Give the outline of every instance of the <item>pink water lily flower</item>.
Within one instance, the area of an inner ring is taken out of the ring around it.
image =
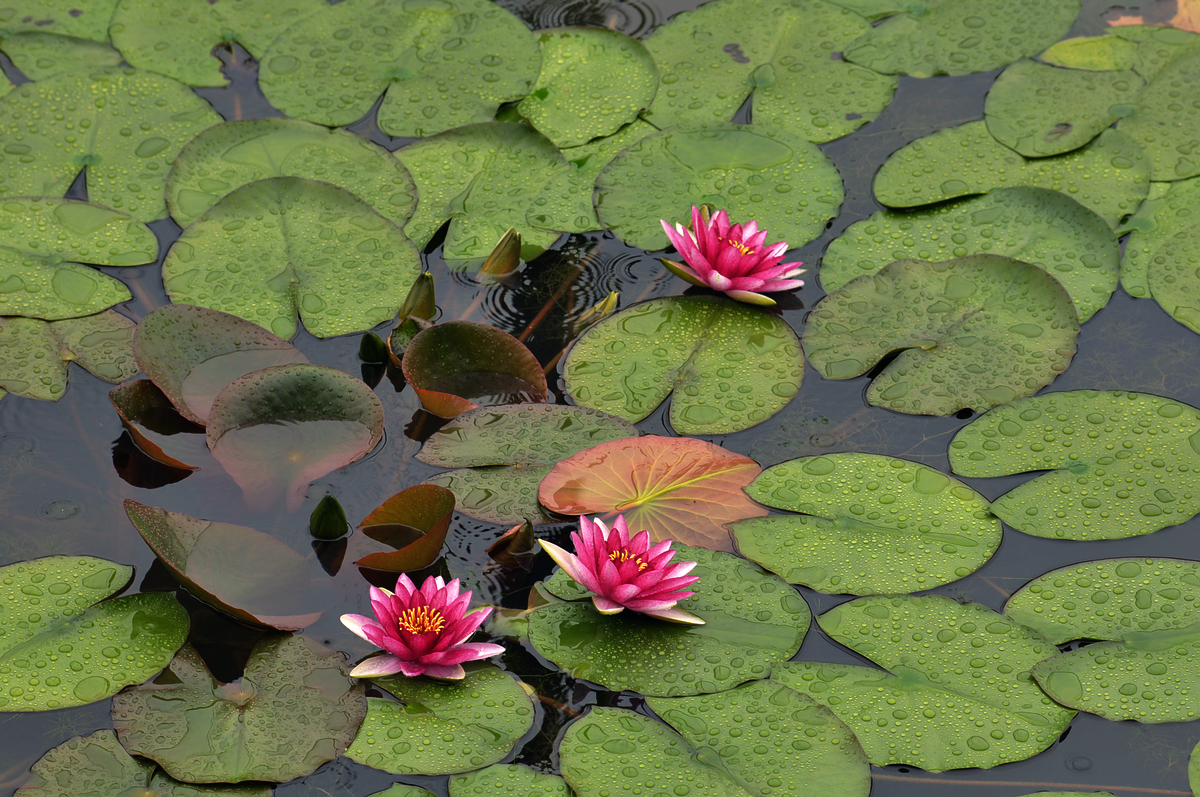
[[[676,607],[676,603],[696,593],[682,589],[700,580],[698,576],[687,576],[697,562],[668,563],[675,554],[670,539],[651,547],[648,531],[642,531],[630,539],[627,523],[623,515],[618,515],[611,530],[599,519],[580,518],[580,532],[570,534],[576,553],[572,554],[554,544],[539,540],[540,544],[569,576],[594,594],[592,600],[597,610],[604,614],[615,614],[627,609],[673,622],[701,625],[705,620]]]
[[[660,220],[668,237],[687,265],[665,259],[661,261],[670,271],[691,284],[720,291],[738,301],[767,306],[775,305],[774,301],[761,293],[788,290],[802,286],[804,281],[790,278],[803,272],[801,262],[779,263],[788,249],[787,241],[765,245],[768,231],[758,229],[756,221],[731,225],[726,210],[721,210],[709,217],[706,210],[692,206],[692,227],[688,229],[677,223],[673,227],[665,220]]]
[[[402,673],[407,676],[427,675],[436,678],[452,680],[461,679],[466,675],[461,663],[504,653],[505,648],[494,644],[465,642],[490,615],[493,607],[485,607],[466,614],[472,592],[461,592],[458,578],[448,584],[440,577],[429,576],[418,590],[407,575],[400,575],[395,593],[372,586],[370,590],[372,608],[377,620],[354,614],[341,615],[341,622],[357,635],[384,650],[386,654],[366,659],[351,671],[351,677],[379,677]]]

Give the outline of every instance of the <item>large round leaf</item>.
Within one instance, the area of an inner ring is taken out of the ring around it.
[[[939,263],[916,260],[895,261],[873,276],[859,276],[822,300],[810,315],[802,343],[810,361],[827,379],[848,379],[864,374],[891,352],[901,351],[870,384],[866,395],[870,404],[912,414],[951,415],[966,407],[980,411],[1038,391],[1065,370],[1075,352],[1079,325],[1072,300],[1060,283],[1043,270],[1023,262],[996,255],[975,255]]]
[[[1141,535],[1184,522],[1200,511],[1200,410],[1170,399],[1142,393],[1080,390],[1027,398],[993,410],[961,429],[950,444],[949,457],[953,472],[970,478],[990,477],[1035,471],[1048,471],[1001,496],[992,503],[992,511],[1016,530],[1039,537],[1082,540],[1115,539]]]
[[[472,773],[451,777],[449,783],[449,797],[571,797],[571,791],[559,775],[539,773],[524,765],[506,764],[497,764]]]
[[[1200,303],[1197,299],[1197,290],[1200,286],[1200,238],[1193,230],[1178,234],[1159,248],[1147,266],[1148,285],[1154,298],[1167,313],[1194,332],[1200,332]]]
[[[1080,150],[1049,158],[1027,159],[992,138],[984,122],[979,121],[937,131],[894,152],[875,175],[874,192],[880,203],[892,207],[914,207],[1011,186],[1037,186],[1063,192],[1103,218],[1113,228],[1124,215],[1134,212],[1148,190],[1149,161],[1134,142],[1118,131],[1106,131]]]
[[[67,387],[69,362],[75,362],[94,375],[113,383],[119,383],[136,375],[138,370],[132,346],[135,324],[113,311],[109,310],[96,315],[50,322],[27,318],[0,318],[0,388],[25,397],[55,401],[62,397]]]
[[[662,73],[659,93],[645,118],[660,128],[688,122],[728,122],[750,95],[754,122],[787,130],[815,142],[825,142],[844,135],[874,119],[890,101],[898,81],[835,57],[857,37],[871,30],[867,20],[855,13],[820,0],[716,0],[679,15],[657,28],[645,42]]]
[[[441,0],[417,3],[400,0],[348,0],[303,19],[279,36],[261,59],[260,84],[271,103],[288,115],[330,126],[346,125],[364,116],[384,93],[377,119],[382,131],[394,136],[428,136],[448,128],[492,119],[500,104],[526,96],[538,72],[540,58],[536,41],[523,22],[503,8],[486,0]]]
[[[458,681],[440,681],[425,677],[413,678],[401,676],[373,679],[375,683],[396,696],[402,703],[369,697],[367,716],[346,756],[354,761],[395,774],[439,775],[475,770],[501,760],[532,727],[535,719],[534,707],[520,682],[494,665],[467,664],[467,677]]]
[[[361,136],[292,119],[257,119],[226,122],[212,127],[197,136],[179,153],[167,183],[167,203],[173,217],[182,227],[191,224],[226,194],[249,182],[276,176],[290,176],[325,182],[345,189],[362,199],[378,213],[403,227],[416,205],[415,187],[408,172],[390,153]]]
[[[909,593],[933,588],[969,575],[989,560],[1001,543],[1001,522],[989,512],[987,500],[966,485],[924,465],[885,456],[861,453],[843,453],[797,459],[765,469],[745,490],[750,497],[768,506],[803,513],[799,516],[772,516],[739,521],[731,525],[739,552],[789,581],[824,592],[857,594]]]
[[[194,783],[236,783],[248,780],[281,782],[308,775],[324,763],[340,755],[351,742],[368,709],[362,683],[346,676],[343,656],[302,636],[272,635],[261,638],[251,652],[241,680],[222,685],[210,673],[199,655],[190,645],[185,645],[161,676],[149,683],[124,692],[113,700],[112,719],[122,743],[129,752],[155,760],[172,777]]]
[[[28,31],[0,37],[0,47],[13,63],[25,76],[34,81],[43,80],[57,74],[74,70],[89,70],[120,65],[122,59],[121,54],[107,44],[53,33]]]
[[[575,343],[562,365],[567,392],[579,404],[636,422],[647,417],[671,394],[670,424],[679,434],[698,435],[726,434],[754,426],[781,411],[798,391],[803,378],[804,358],[795,334],[785,321],[763,310],[720,297],[697,296],[656,299],[631,307],[593,326]]]
[[[1066,195],[1046,188],[999,188],[981,197],[905,212],[883,210],[853,224],[829,246],[821,261],[820,280],[826,291],[838,289],[857,276],[874,273],[892,261],[914,257],[932,262],[979,253],[1004,255],[1038,266],[1054,276],[1072,296],[1081,323],[1106,304],[1116,287],[1119,249],[1116,237],[1103,219]]]
[[[189,627],[188,615],[170,593],[136,594],[97,603],[127,586],[134,569],[97,558],[56,556],[0,567],[0,711],[15,712],[53,710],[86,704],[109,698],[127,685],[141,683],[162,668],[185,641]]]
[[[1200,80],[1200,52],[1191,52],[1170,62],[1152,79],[1141,94],[1133,115],[1120,123],[1119,130],[1142,147],[1149,159],[1152,178],[1158,180],[1176,180],[1200,175],[1200,98],[1194,88]]]
[[[1165,194],[1153,200],[1147,200],[1128,224],[1132,229],[1124,250],[1121,263],[1121,283],[1126,292],[1135,297],[1147,297],[1151,295],[1148,278],[1150,264],[1167,244],[1183,234],[1185,242],[1193,240],[1197,222],[1200,217],[1200,177],[1168,184]],[[1177,260],[1173,257],[1162,262],[1170,269]]]
[[[0,195],[63,196],[84,165],[87,169],[87,189],[90,200],[150,222],[167,216],[164,192],[168,168],[181,148],[199,132],[221,120],[208,104],[181,84],[159,75],[115,67],[88,71],[73,71],[24,85],[0,99],[0,136],[6,143],[0,154]]]
[[[913,597],[860,597],[819,616],[818,623],[829,636],[888,671],[853,665],[796,662],[775,666],[772,678],[823,703],[852,728],[873,765],[910,764],[932,771],[973,767],[986,768],[1031,757],[1054,743],[1076,713],[1053,703],[1027,674],[1034,664],[1058,651],[1041,635],[978,604],[960,604],[943,596]]]
[[[840,175],[825,155],[812,143],[791,131],[759,125],[750,126],[714,122],[682,124],[643,138],[616,157],[597,178],[595,204],[604,226],[630,245],[652,250],[664,248],[668,242],[659,219],[673,222],[688,218],[692,206],[706,203],[727,210],[733,222],[757,220],[760,228],[770,230],[770,241],[784,240],[796,248],[817,237],[838,211],[844,197]]]
[[[553,594],[574,600],[549,604],[532,612],[528,617],[530,642],[541,655],[574,676],[615,691],[632,690],[648,695],[672,697],[724,691],[744,682],[768,677],[772,666],[790,659],[798,650],[811,621],[811,612],[801,596],[781,579],[736,556],[677,544],[673,562],[694,561],[698,564],[689,574],[700,578],[692,588],[696,594],[679,602],[678,607],[705,620],[705,625],[678,625],[627,610],[615,615],[601,615],[590,600],[576,600],[587,593],[560,570],[546,585]]]

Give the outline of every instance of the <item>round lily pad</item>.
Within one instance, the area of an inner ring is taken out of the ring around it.
[[[1169,315],[1195,332],[1200,332],[1200,303],[1195,296],[1200,283],[1200,240],[1193,230],[1181,232],[1158,249],[1147,265],[1148,286],[1156,301]]]
[[[1136,63],[1137,44],[1115,35],[1105,35],[1068,38],[1053,44],[1038,56],[1039,60],[1049,64],[1063,67],[1096,71],[1116,71],[1133,69]]]
[[[1072,296],[1081,323],[1105,305],[1117,285],[1119,250],[1117,239],[1103,219],[1064,194],[1047,188],[999,188],[979,197],[907,212],[884,210],[851,225],[842,236],[831,243],[821,261],[820,280],[826,291],[839,289],[856,276],[875,273],[892,261],[914,257],[932,262],[979,253],[1003,255],[1038,266],[1054,276]]]
[[[770,516],[739,521],[731,525],[739,552],[789,581],[828,593],[868,594],[917,592],[963,578],[983,566],[997,550],[1001,540],[1001,521],[990,513],[987,500],[966,485],[924,465],[890,457],[861,453],[843,453],[797,459],[768,468],[745,489],[752,499],[769,506],[804,513],[799,516]]]
[[[8,31],[39,31],[101,42],[108,42],[108,27],[118,0],[89,0],[85,3],[78,0],[38,0],[34,14],[31,7],[15,4],[0,9],[0,27]]]
[[[795,249],[817,237],[825,228],[826,222],[838,214],[844,195],[840,174],[824,154],[813,143],[790,131],[756,124],[752,126],[715,122],[682,124],[645,137],[613,159],[596,180],[595,207],[604,226],[628,244],[650,250],[666,248],[668,241],[659,221],[688,219],[691,207],[705,203],[727,211],[733,222],[756,220],[760,229],[770,230],[770,241],[785,240]]]
[[[168,78],[127,68],[110,68],[68,72],[22,86],[0,99],[0,135],[6,143],[0,155],[0,195],[62,196],[85,165],[89,200],[129,214],[145,222],[167,217],[164,192],[168,168],[182,147],[198,133],[221,120],[219,116],[187,87]]]
[[[1123,215],[1133,213],[1148,191],[1150,162],[1133,141],[1118,131],[1106,131],[1085,147],[1056,157],[1027,159],[992,138],[983,120],[937,131],[894,152],[875,175],[874,192],[880,203],[892,207],[915,207],[1010,186],[1037,186],[1065,193],[1115,227]]]
[[[1188,767],[1188,775],[1189,785],[1194,795],[1200,794],[1200,741],[1193,749],[1189,758]]]
[[[1200,410],[1170,399],[1142,393],[1080,390],[1027,398],[993,410],[962,428],[950,444],[949,459],[955,473],[968,477],[992,477],[1032,471],[1050,471],[1016,487],[992,502],[992,511],[1016,530],[1039,537],[1082,540],[1117,539],[1145,534],[1184,522],[1200,511]]]
[[[537,76],[541,58],[536,41],[521,19],[488,0],[432,0],[420,3],[397,0],[348,0],[311,15],[284,31],[260,59],[260,86],[273,105],[288,115],[329,126],[347,125],[366,115],[383,94],[377,122],[382,130],[392,136],[428,136],[450,128],[493,119],[499,104],[525,97]]]
[[[1128,224],[1132,229],[1124,250],[1120,269],[1122,286],[1130,295],[1143,298],[1151,295],[1148,279],[1149,264],[1166,244],[1182,234],[1193,235],[1200,213],[1200,177],[1166,184],[1166,192],[1154,199],[1148,198]],[[1173,260],[1163,262],[1169,265]]]
[[[986,768],[1031,757],[1054,743],[1076,714],[1049,699],[1028,675],[1029,669],[1058,650],[1038,633],[978,604],[961,604],[943,596],[913,597],[862,597],[841,605],[817,618],[821,627],[831,638],[884,668],[796,661],[774,667],[772,678],[825,704],[854,731],[873,765],[909,764],[933,771],[974,767]]]
[[[721,297],[687,296],[656,299],[628,308],[590,327],[571,349],[562,365],[567,392],[576,403],[636,422],[646,418],[671,394],[670,422],[676,433],[689,435],[722,434],[743,430],[766,420],[784,408],[800,388],[805,362],[796,335],[785,321],[769,312]]]
[[[526,766],[511,764],[497,764],[472,773],[450,777],[449,785],[449,797],[571,797],[572,793],[563,779],[557,775],[539,773]]]
[[[441,681],[424,677],[414,678],[395,676],[372,680],[402,702],[369,697],[367,716],[346,756],[354,761],[395,774],[439,775],[476,770],[501,760],[534,725],[535,711],[529,696],[516,678],[492,665],[466,664],[466,678],[456,681]]]
[[[1200,97],[1196,96],[1195,87],[1200,80],[1200,50],[1180,56],[1165,66],[1149,83],[1141,93],[1134,114],[1120,123],[1119,130],[1140,146],[1147,155],[1152,178],[1158,180],[1177,180],[1200,175]]]
[[[303,319],[307,330],[319,338],[364,331],[395,316],[421,270],[419,251],[395,224],[345,189],[297,177],[276,177],[253,182],[229,193],[184,231],[168,253],[163,265],[163,282],[171,301],[208,307],[247,318],[286,340],[296,334],[298,317]]]
[[[979,412],[1040,390],[1065,369],[1075,352],[1079,326],[1071,297],[1049,273],[1029,264],[998,255],[975,255],[938,263],[915,260],[894,261],[872,277],[858,277],[824,298],[810,315],[802,343],[810,361],[827,379],[845,379],[863,375],[891,352],[901,352],[875,377],[867,391],[868,403],[901,412],[948,416],[968,407]]]
[[[541,607],[529,615],[529,639],[538,653],[572,675],[613,691],[632,690],[643,694],[670,697],[719,692],[768,675],[772,667],[796,654],[811,621],[811,612],[801,596],[781,579],[734,555],[678,544],[672,562],[697,561],[690,574],[700,579],[692,588],[696,594],[679,602],[678,607],[705,620],[705,625],[677,625],[631,611],[605,616],[596,611],[591,600],[580,600],[584,591],[561,570],[546,584],[552,594],[573,599]]]
[[[50,322],[27,318],[0,318],[0,388],[18,395],[43,400],[58,401],[67,388],[69,362],[75,362],[96,376],[113,383],[120,383],[138,374],[138,369],[132,346],[135,327],[129,319],[110,310],[96,315]]]
[[[12,60],[14,65],[30,80],[37,81],[68,71],[116,66],[122,61],[121,54],[106,43],[39,31],[29,31],[3,36],[0,40],[0,49]]]
[[[182,227],[191,224],[225,195],[246,183],[275,176],[300,177],[342,187],[362,199],[377,212],[403,228],[416,205],[415,187],[406,169],[390,153],[359,135],[292,119],[255,119],[225,122],[208,129],[187,144],[176,159],[167,183],[167,203],[173,217]]]

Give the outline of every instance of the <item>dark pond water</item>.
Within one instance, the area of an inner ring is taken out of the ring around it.
[[[120,504],[124,498],[260,529],[308,554],[308,515],[323,494],[336,494],[354,523],[390,496],[436,472],[412,457],[437,425],[397,376],[358,361],[358,335],[320,341],[302,332],[294,343],[315,363],[343,369],[375,384],[387,418],[385,442],[366,458],[313,484],[304,507],[292,514],[250,512],[238,488],[198,443],[202,469],[180,481],[134,449],[106,397],[111,386],[76,369],[65,397],[55,404],[10,397],[0,403],[0,496],[5,512],[0,564],[55,554],[95,555],[137,566],[136,591],[171,590],[177,587],[127,520]],[[900,767],[874,768],[874,796],[982,794],[1006,797],[1042,790],[1107,790],[1119,795],[1188,795],[1186,759],[1200,735],[1200,723],[1153,725],[1114,723],[1081,713],[1058,743],[1033,759],[992,769],[932,774]],[[680,285],[650,255],[599,233],[570,236],[524,270],[515,284],[484,287],[447,271],[436,248],[427,253],[443,318],[485,321],[521,336],[544,363],[561,351],[572,319],[612,290],[620,290],[623,304],[678,292]],[[768,465],[817,452],[864,451],[911,459],[946,471],[949,438],[970,419],[902,416],[865,404],[866,378],[830,383],[809,368],[802,390],[789,407],[762,426],[712,441]],[[1049,390],[1118,389],[1155,393],[1200,406],[1200,338],[1173,321],[1150,300],[1133,300],[1121,292],[1083,328],[1077,357]],[[823,249],[849,225],[879,209],[870,192],[870,178],[890,152],[936,129],[982,118],[984,96],[996,73],[958,78],[904,79],[888,111],[856,133],[821,147],[843,173],[848,199],[824,236],[801,250],[799,259],[818,266]],[[1146,537],[1099,543],[1061,542],[1025,536],[1008,529],[998,554],[978,573],[934,591],[999,609],[1007,596],[1038,574],[1074,562],[1117,556],[1169,556],[1200,559],[1200,518]],[[637,707],[637,698],[594,690],[541,665],[531,653],[514,646],[500,661],[547,696],[543,719],[510,759],[554,771],[553,741],[565,721],[591,704]],[[29,715],[0,714],[0,795],[12,795],[32,763],[66,738],[111,726],[108,701],[77,709]],[[447,568],[483,601],[521,608],[531,582],[547,574],[551,563],[543,557],[534,573],[501,571],[484,551],[503,529],[459,516],[450,531]],[[569,0],[506,0],[504,4],[538,27],[572,24],[612,26],[638,36],[696,3]],[[221,679],[235,679],[258,632],[225,619],[180,592],[193,620],[192,640]],[[364,610],[365,584],[352,566],[323,587],[324,615],[307,633],[331,647],[362,656],[364,645],[338,623],[340,613]],[[275,790],[279,796],[372,794],[397,779],[343,758]],[[229,119],[276,115],[254,87],[255,65],[237,47],[229,57],[230,89],[198,91]],[[135,320],[167,302],[156,266],[105,270],[127,282],[136,298],[123,308]],[[782,317],[801,333],[807,313],[824,295],[814,278],[782,304]],[[859,663],[855,657],[831,642],[813,625],[798,659]],[[1088,2],[1074,34],[1098,32],[1107,3]],[[367,119],[350,128],[393,150],[408,140],[388,138]],[[1024,476],[973,483],[990,499],[1012,488]],[[815,614],[846,599],[803,591]],[[165,251],[180,230],[169,220],[153,225]],[[637,426],[645,433],[670,434],[661,411]],[[445,795],[445,778],[403,779]]]

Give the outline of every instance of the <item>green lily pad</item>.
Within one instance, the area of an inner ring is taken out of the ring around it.
[[[366,202],[342,188],[297,177],[276,177],[253,182],[229,193],[184,231],[167,254],[163,266],[163,282],[172,301],[216,309],[246,318],[287,340],[296,333],[298,317],[303,319],[307,330],[319,338],[364,331],[395,316],[421,270],[419,251],[397,225],[371,208]]]
[[[1180,56],[1167,64],[1149,83],[1141,93],[1133,115],[1119,123],[1119,130],[1142,148],[1148,158],[1152,178],[1156,180],[1177,180],[1200,175],[1200,102],[1194,89],[1200,78],[1200,50]]]
[[[522,21],[505,9],[486,0],[440,0],[417,3],[388,0],[348,0],[310,16],[289,28],[273,42],[260,60],[260,84],[268,99],[285,114],[329,126],[347,125],[366,115],[383,94],[377,122],[382,130],[392,136],[426,136],[458,126],[491,120],[500,104],[526,96],[538,74],[540,57],[536,40]]]
[[[91,557],[54,556],[0,567],[0,710],[7,712],[43,711],[78,706],[107,699],[127,685],[141,683],[163,667],[187,637],[189,617],[171,593],[134,594],[97,603],[123,589],[132,578],[133,568]]]
[[[1137,44],[1115,35],[1105,35],[1068,38],[1053,44],[1037,57],[1046,63],[1062,67],[1095,71],[1116,71],[1133,69],[1137,62]]]
[[[1133,213],[1148,191],[1150,162],[1133,141],[1118,131],[1106,131],[1082,149],[1055,157],[1027,159],[992,138],[983,120],[937,131],[911,143],[892,154],[876,174],[874,184],[875,198],[888,207],[914,207],[1011,186],[1037,186],[1065,193],[1115,227],[1123,215]]]
[[[674,698],[648,698],[649,707],[696,748],[702,761],[720,767],[748,792],[765,797],[776,795],[798,797],[866,797],[871,789],[871,774],[866,755],[851,730],[827,708],[785,686],[769,681],[756,681],[719,694]]]
[[[1167,184],[1167,191],[1156,199],[1148,199],[1129,222],[1132,231],[1126,243],[1120,267],[1122,287],[1132,296],[1145,298],[1151,295],[1148,279],[1149,264],[1165,245],[1181,234],[1192,234],[1200,214],[1200,177]]]
[[[308,15],[327,7],[325,0],[242,0],[232,3],[183,4],[158,0],[118,0],[109,30],[114,45],[130,65],[165,75],[192,86],[221,87],[229,83],[221,71],[221,62],[211,54],[216,45],[236,41],[256,58],[262,56],[273,41],[287,28]]]
[[[659,221],[689,219],[690,207],[704,203],[727,210],[733,223],[757,219],[760,229],[770,230],[770,240],[786,240],[794,249],[814,239],[824,231],[826,223],[837,214],[844,196],[840,175],[825,155],[811,142],[794,133],[757,124],[752,126],[714,122],[682,124],[642,138],[611,161],[596,180],[595,204],[601,223],[628,244],[649,250],[663,249],[669,243]]]
[[[1193,749],[1189,758],[1188,767],[1188,778],[1190,787],[1193,795],[1200,795],[1200,741]]]
[[[433,793],[419,787],[400,783],[396,783],[387,789],[374,793],[368,797],[437,797]]]
[[[890,17],[845,47],[845,58],[886,74],[906,74],[917,78],[940,74],[962,75],[995,69],[1040,52],[1064,36],[1074,23],[1080,11],[1080,0],[976,0],[968,4],[957,0],[930,0],[906,6],[904,12]]]
[[[30,7],[17,4],[0,9],[0,28],[10,32],[39,31],[101,42],[108,42],[108,27],[118,0],[89,0],[85,3],[78,0],[38,0],[35,13],[30,13]]]
[[[839,289],[856,276],[875,273],[890,262],[913,257],[931,262],[980,253],[1003,255],[1035,265],[1053,275],[1071,295],[1082,323],[1107,303],[1117,284],[1119,249],[1117,239],[1104,220],[1066,195],[1044,188],[999,188],[983,196],[908,212],[882,211],[852,225],[830,245],[821,261],[820,282],[827,291]]]
[[[1175,28],[1152,25],[1129,25],[1110,28],[1109,35],[1113,35],[1136,45],[1136,57],[1134,69],[1148,81],[1154,78],[1163,68],[1177,59],[1200,49],[1200,35],[1194,32]]]
[[[112,719],[123,746],[133,754],[155,760],[170,776],[192,783],[237,783],[248,780],[281,782],[305,776],[344,752],[367,712],[363,684],[348,677],[343,656],[304,637],[278,634],[265,636],[254,645],[240,680],[225,685],[215,680],[191,644],[185,645],[158,679],[120,694],[113,700]]]
[[[377,212],[403,228],[416,206],[415,188],[408,172],[390,153],[359,135],[292,119],[255,119],[226,122],[207,129],[185,146],[176,159],[167,183],[167,203],[173,217],[182,227],[191,224],[228,193],[241,186],[260,179],[279,176],[301,177],[345,188],[368,204]]]
[[[1082,540],[1117,539],[1145,534],[1184,522],[1200,511],[1200,410],[1168,398],[1133,392],[1080,390],[1027,398],[995,409],[960,430],[951,443],[948,456],[954,473],[973,478],[998,476],[1033,471],[1050,471],[1013,489],[992,502],[992,511],[1016,530],[1039,537]]]
[[[1196,297],[1200,267],[1200,240],[1193,229],[1180,233],[1160,247],[1147,265],[1148,286],[1155,299],[1167,313],[1194,332],[1200,332],[1200,304]]]
[[[528,616],[530,641],[538,653],[574,677],[584,679],[613,691],[630,690],[653,696],[675,697],[725,691],[744,682],[767,677],[773,667],[795,655],[811,622],[811,612],[801,596],[781,579],[734,555],[676,543],[674,562],[697,561],[690,574],[700,579],[692,588],[696,594],[679,602],[677,607],[705,619],[705,625],[685,625],[670,623],[630,611],[605,616],[596,611],[591,600],[578,600],[587,593],[560,569],[546,584],[553,595],[571,600],[540,607]]]
[[[670,422],[677,433],[688,435],[724,434],[752,427],[781,411],[798,391],[803,379],[804,357],[795,334],[784,320],[763,310],[721,297],[688,296],[655,299],[626,309],[592,326],[572,347],[562,366],[567,391],[576,403],[636,422],[646,418],[671,394]]]
[[[526,766],[510,764],[497,764],[469,774],[452,776],[449,782],[449,797],[571,797],[572,793],[563,779],[558,775],[538,773]]]
[[[466,664],[466,678],[456,682],[398,676],[371,680],[397,697],[401,703],[378,698],[369,698],[367,716],[346,756],[354,761],[395,774],[433,775],[458,773],[479,769],[502,760],[534,725],[535,711],[529,696],[516,678],[492,665]]]
[[[135,324],[112,310],[82,318],[48,322],[26,318],[0,319],[0,388],[20,396],[57,402],[67,388],[69,362],[75,362],[96,376],[113,383],[119,383],[136,375],[138,370],[132,347]]]
[[[886,669],[803,661],[775,666],[772,679],[810,696],[828,707],[854,731],[873,765],[909,764],[933,771],[974,767],[986,768],[1031,757],[1054,743],[1076,714],[1049,699],[1028,674],[1030,667],[1058,650],[1038,633],[977,604],[961,604],[943,596],[857,598],[818,617],[819,625],[831,638]]]
[[[159,246],[152,230],[128,214],[80,201],[35,197],[10,197],[0,201],[0,300],[0,315],[33,317],[50,320],[92,315],[131,298],[128,289],[116,279],[80,264],[131,266],[155,262]]]
[[[818,143],[844,136],[877,117],[891,99],[897,84],[896,79],[842,60],[839,52],[872,27],[861,15],[820,0],[717,0],[674,17],[645,40],[662,77],[658,95],[644,118],[661,128],[690,122],[729,122],[748,96],[752,98],[753,122],[785,130]]]
[[[106,43],[50,33],[30,31],[4,36],[0,40],[0,48],[20,71],[33,81],[39,81],[61,73],[76,70],[115,67],[122,61],[121,54]]]
[[[765,469],[745,490],[750,497],[768,506],[803,513],[799,516],[772,516],[738,521],[731,526],[739,552],[789,581],[824,592],[857,594],[908,593],[934,588],[964,577],[986,564],[1001,542],[1001,523],[989,510],[987,500],[966,485],[924,465],[884,456],[862,453],[843,453],[797,459]]]
[[[873,380],[867,392],[868,403],[900,412],[949,416],[965,408],[982,411],[1038,391],[1065,370],[1076,350],[1079,325],[1070,296],[1052,276],[1036,266],[998,255],[974,255],[940,263],[900,259],[871,277],[858,277],[824,298],[810,315],[802,343],[809,360],[827,379],[847,379],[863,375],[891,352],[901,351]]]
[[[872,20],[892,15],[903,11],[911,4],[906,0],[826,0],[836,5],[847,8],[867,18]]]
[[[416,456],[418,460],[434,466],[458,469],[430,478],[429,482],[449,488],[457,498],[459,511],[472,517],[498,524],[520,523],[527,518],[539,524],[553,521],[537,501],[538,484],[558,462],[599,443],[637,436],[638,432],[628,421],[586,408],[543,404],[516,404],[497,407],[482,407],[460,414],[428,439]]]
[[[655,62],[642,43],[619,32],[605,29],[569,27],[538,31],[537,38],[541,52],[541,71],[531,92],[517,107],[518,112],[558,147],[575,147],[598,137],[610,135],[622,126],[633,121],[641,110],[649,106],[655,94],[658,78]]]
[[[6,143],[0,155],[0,195],[62,196],[85,165],[89,200],[129,214],[145,222],[167,217],[164,193],[168,168],[182,147],[198,133],[221,120],[208,104],[183,85],[162,76],[126,68],[116,67],[86,71],[73,71],[23,85],[0,99],[0,136]]]

